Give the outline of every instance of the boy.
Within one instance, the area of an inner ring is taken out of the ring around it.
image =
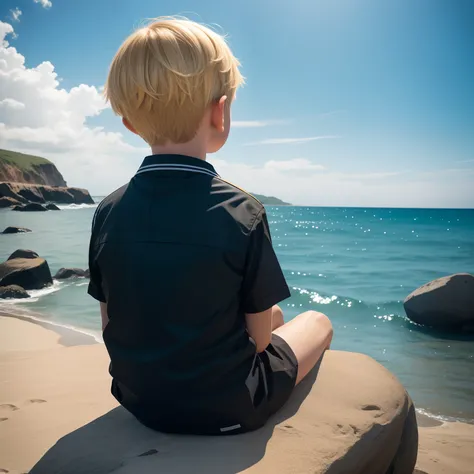
[[[123,43],[112,62],[105,90],[106,97],[127,128],[142,137],[151,147],[152,155],[147,157],[129,184],[116,191],[100,204],[94,218],[90,249],[91,279],[89,293],[101,302],[104,341],[111,359],[112,392],[119,402],[147,426],[160,431],[201,434],[234,434],[257,429],[287,401],[295,385],[311,370],[331,342],[332,330],[329,320],[321,313],[307,312],[284,325],[282,312],[276,304],[291,296],[273,249],[265,210],[261,203],[245,192],[222,179],[206,160],[206,154],[219,151],[229,135],[231,103],[242,80],[238,62],[221,36],[201,25],[187,20],[163,18],[135,32]]]

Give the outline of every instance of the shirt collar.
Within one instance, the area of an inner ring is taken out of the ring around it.
[[[136,174],[137,175],[148,172],[171,171],[179,171],[199,173],[214,177],[219,177],[213,166],[208,162],[201,159],[189,156],[173,154],[160,154],[158,155],[151,155],[146,157]]]

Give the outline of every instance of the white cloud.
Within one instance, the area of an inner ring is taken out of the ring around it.
[[[258,128],[276,125],[288,124],[291,121],[287,120],[268,120],[260,121],[256,120],[242,121],[232,121],[232,128]]]
[[[331,136],[320,136],[297,138],[282,138],[266,139],[259,141],[245,144],[248,146],[263,145],[272,145],[295,144],[300,144],[318,140],[340,138],[339,136],[335,136],[329,135]]]
[[[24,56],[8,43],[7,36],[15,34],[12,25],[0,21],[0,148],[12,149],[47,157],[56,163],[70,185],[88,187],[93,194],[108,193],[130,179],[148,149],[145,144],[140,148],[128,144],[120,133],[109,132],[100,127],[88,126],[88,118],[100,115],[106,108],[99,87],[81,84],[68,90],[61,88],[59,78],[52,62],[45,61],[34,67],[26,67]],[[253,192],[276,196],[294,204],[330,206],[375,206],[474,207],[474,169],[459,166],[459,169],[432,171],[406,171],[399,173],[389,170],[342,172],[324,169],[322,165],[305,158],[298,158],[279,161],[272,158],[258,166],[237,161],[214,159],[219,174]],[[315,140],[337,138],[333,136],[316,136],[303,138],[282,138],[263,140],[263,144],[283,145],[310,142]],[[243,121],[246,127],[262,127],[275,121]],[[220,156],[229,156],[230,149],[224,148]]]
[[[347,110],[343,109],[339,109],[341,110],[335,110],[327,112],[322,113],[317,116],[320,118],[324,118],[345,113],[347,113]]]
[[[2,100],[0,100],[0,109],[4,108],[7,109],[18,110],[22,110],[25,108],[25,104],[21,102],[11,98],[6,98]]]
[[[36,3],[42,4],[40,5],[44,7],[42,8],[51,8],[52,6],[52,2],[49,0],[34,0],[35,4]]]
[[[292,165],[274,166],[275,161],[268,161],[260,166],[219,159],[211,159],[218,173],[224,178],[250,191],[267,195],[273,195],[293,204],[321,206],[400,207],[474,207],[474,189],[472,185],[474,178],[474,170],[461,169],[457,170],[419,171],[405,171],[401,173],[380,171],[363,172],[340,172],[328,170],[320,170],[316,172],[288,173],[287,166],[292,166],[298,160],[291,160]],[[456,183],[454,192],[453,183]]]
[[[325,169],[325,167],[321,165],[317,164],[313,164],[310,160],[299,158],[298,159],[275,161],[277,160],[271,160],[266,162],[263,169],[271,170],[293,172],[306,172],[321,171]]]
[[[6,47],[4,48],[8,47],[8,43],[5,38],[9,34],[13,35],[14,34],[14,30],[12,26],[10,24],[0,21],[0,45]],[[2,65],[2,63],[0,63],[0,68]]]
[[[268,125],[268,122],[262,121],[232,121],[232,127],[235,128],[253,128],[264,127]]]
[[[15,9],[11,10],[10,11],[11,15],[13,20],[19,22],[20,20],[20,16],[22,15],[22,11],[17,7]]]
[[[14,33],[12,26],[6,23],[0,22],[0,147],[36,154],[52,159],[63,173],[70,185],[90,186],[92,192],[109,191],[127,181],[134,172],[145,151],[145,147],[137,148],[125,142],[121,134],[108,132],[99,127],[92,128],[87,125],[87,119],[98,115],[107,107],[99,88],[89,85],[81,84],[68,90],[60,88],[60,82],[52,62],[45,61],[35,67],[28,68],[25,64],[25,57],[9,44],[5,37]]]

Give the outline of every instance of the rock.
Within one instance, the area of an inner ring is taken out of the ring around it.
[[[73,277],[88,277],[88,270],[84,270],[77,268],[61,268],[56,274],[53,278],[58,280],[63,279],[67,279]]]
[[[30,259],[34,259],[39,258],[39,255],[35,252],[31,250],[23,249],[19,249],[9,256],[8,260],[12,260],[17,258]]]
[[[0,197],[0,208],[7,208],[15,206],[21,204],[19,200],[9,197]]]
[[[424,285],[413,292],[405,299],[404,306],[407,317],[414,322],[423,325],[435,328],[461,330],[474,326],[474,276],[466,273],[461,273],[438,279]]]
[[[79,204],[93,204],[95,203],[89,193],[86,189],[78,188],[67,188],[69,192],[73,195],[74,199],[74,203]]]
[[[60,208],[54,204],[52,203],[50,203],[45,206],[47,210],[60,211]]]
[[[8,197],[15,200],[20,202],[20,203],[24,204],[28,203],[28,200],[22,197],[18,192],[25,185],[21,184],[19,185],[14,183],[4,182],[0,182],[0,197]]]
[[[0,182],[0,197],[9,197],[17,200],[22,203],[33,202],[43,203],[48,202],[53,202],[61,204],[94,204],[94,201],[87,190],[79,188],[41,185],[7,182]]]
[[[42,205],[38,203],[32,203],[34,202],[21,206],[16,206],[12,209],[13,211],[28,212],[44,212],[48,210]]]
[[[60,473],[83,474],[112,472],[118,474],[152,473],[237,474],[308,474],[413,474],[418,450],[418,432],[414,408],[404,388],[390,372],[366,355],[328,350],[323,358],[319,371],[315,370],[298,386],[287,404],[260,429],[254,432],[236,436],[208,437],[171,435],[152,431],[143,426],[121,407],[117,408],[108,403],[70,424],[74,431],[63,425],[54,432],[58,437],[51,438],[45,446],[51,447],[28,473],[33,474]],[[83,364],[93,362],[87,373],[88,380],[96,381],[84,394],[83,405],[96,407],[102,400],[98,395],[105,387],[108,359],[105,349],[98,346],[93,354],[82,352],[80,357],[64,353],[64,373],[55,371],[53,380],[68,380],[73,372],[82,374]],[[74,410],[76,401],[72,398],[64,407],[65,413]]]
[[[0,286],[0,299],[23,299],[28,298],[30,297],[28,293],[21,287],[17,285],[10,285],[8,286]]]
[[[0,265],[0,286],[18,285],[27,290],[40,289],[53,283],[52,278],[48,264],[44,259],[38,257],[34,258],[12,258],[1,264]]]
[[[32,232],[31,230],[26,228],[17,227],[9,226],[11,227],[7,227],[2,233],[3,234],[10,234],[23,233],[27,233]]]
[[[41,192],[37,186],[23,186],[18,192],[17,194],[24,198],[29,202],[44,204],[46,201]]]

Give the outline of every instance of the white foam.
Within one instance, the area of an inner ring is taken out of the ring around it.
[[[1,302],[10,305],[21,303],[21,304],[32,303],[36,302],[43,296],[54,293],[58,291],[63,287],[68,286],[61,282],[54,280],[52,285],[49,286],[42,289],[36,290],[31,290],[26,292],[30,295],[30,298],[26,298],[16,299],[12,298],[4,299]]]
[[[59,209],[64,210],[75,210],[82,209],[95,208],[99,205],[97,204],[70,204],[68,205],[58,205]]]
[[[416,412],[420,414],[443,423],[450,422],[458,422],[471,423],[474,421],[472,420],[466,419],[459,417],[448,416],[442,415],[436,415],[422,408],[416,408]]]
[[[0,304],[0,312],[3,308],[3,310],[12,316],[15,317],[15,316],[26,319],[57,327],[63,328],[91,337],[98,343],[103,343],[103,341],[101,333],[66,324],[56,322],[46,319],[39,314],[29,310],[25,308],[20,308],[17,305],[13,311],[9,308],[2,307],[2,304]],[[26,300],[16,300],[24,302]],[[8,300],[3,300],[2,303],[6,301]]]
[[[62,288],[69,285],[64,284],[64,282],[59,282],[61,281],[54,280],[52,285],[49,286],[39,290],[32,290],[28,291],[28,295],[29,294],[31,299],[24,299],[20,301],[23,302],[31,302],[33,298],[37,300],[43,296],[54,293],[58,291]]]

